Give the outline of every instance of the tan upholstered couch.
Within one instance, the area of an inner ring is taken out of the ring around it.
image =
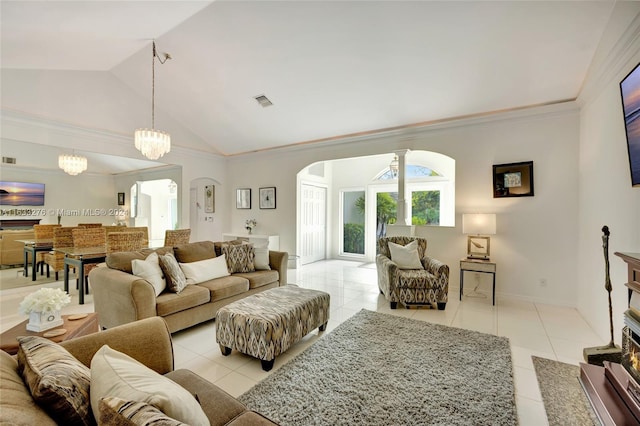
[[[225,277],[217,278],[194,285],[189,285],[178,294],[166,290],[156,296],[152,285],[146,280],[131,274],[131,259],[144,259],[153,250],[143,250],[138,252],[114,253],[106,258],[106,267],[96,268],[89,273],[89,283],[101,327],[108,328],[154,316],[160,316],[165,319],[172,333],[215,318],[217,312],[220,307],[247,296],[272,288],[287,284],[287,270],[288,256],[287,252],[269,251],[269,264],[271,269],[245,273],[235,273]],[[215,246],[222,244],[209,241],[203,241],[158,249],[157,253],[173,252],[178,262],[188,263],[216,257]]]
[[[9,229],[5,230],[0,230],[0,265],[6,266],[24,264],[24,244],[16,240],[23,240],[34,239],[34,233],[33,229],[23,230],[12,230]]]
[[[116,350],[127,354],[153,370],[173,380],[192,394],[197,395],[200,403],[212,426],[221,425],[273,425],[273,423],[257,413],[250,411],[242,404],[221,389],[188,370],[174,370],[174,361],[171,337],[166,324],[162,319],[155,317],[75,339],[61,343],[74,357],[89,367],[94,354],[105,344]],[[18,372],[18,366],[15,358],[0,350],[0,424],[21,425],[36,425],[43,426],[56,424],[42,408],[34,402],[27,386]]]

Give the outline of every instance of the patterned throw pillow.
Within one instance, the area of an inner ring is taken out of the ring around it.
[[[221,248],[222,253],[226,256],[227,266],[230,273],[240,273],[255,272],[254,257],[255,256],[253,246],[249,244],[241,244],[239,245],[223,245]]]
[[[179,294],[187,285],[186,278],[175,257],[172,253],[167,253],[167,254],[159,256],[160,266],[165,276],[167,288],[168,290]]]
[[[37,336],[22,336],[17,338],[19,343],[18,356],[18,369],[28,387],[33,398],[58,424],[73,425],[91,425],[95,423],[90,405],[90,396],[89,392],[91,379],[90,370],[73,356],[63,347],[45,338]]]
[[[115,426],[145,426],[149,425],[158,426],[180,426],[186,424],[171,418],[155,407],[144,402],[126,401],[116,397],[102,397],[99,403],[99,424]]]

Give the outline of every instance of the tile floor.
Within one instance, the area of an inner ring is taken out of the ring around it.
[[[405,317],[503,336],[510,338],[513,357],[517,408],[521,425],[547,425],[546,417],[530,355],[534,355],[578,365],[582,358],[582,348],[604,344],[575,309],[498,298],[495,306],[491,306],[490,288],[478,288],[478,292],[485,297],[464,296],[462,302],[458,301],[457,283],[451,283],[449,301],[445,311],[428,309],[392,310],[377,289],[377,278],[375,265],[329,259],[289,271],[289,282],[331,293],[331,316],[326,333],[363,308]],[[234,351],[229,357],[222,356],[215,340],[215,324],[211,321],[173,335],[176,367],[190,369],[221,387],[234,396],[240,395],[270,374],[262,371],[260,362]],[[0,291],[0,332],[5,330],[25,319],[17,313],[17,307],[23,297],[39,287]],[[320,337],[316,330],[276,360],[273,372]],[[73,289],[72,305],[65,307],[63,314],[93,312],[92,296],[87,296],[85,305],[78,305],[77,292]],[[0,278],[14,274],[16,270],[0,270]],[[46,285],[62,288],[62,282]]]

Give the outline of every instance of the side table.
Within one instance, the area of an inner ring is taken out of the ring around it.
[[[464,271],[473,272],[489,273],[493,275],[493,291],[492,297],[493,305],[495,305],[496,274],[496,263],[489,260],[475,259],[463,258],[465,259],[460,260],[460,300],[462,299],[464,282]]]
[[[70,315],[62,315],[64,323],[60,326],[41,332],[35,332],[26,330],[28,319],[1,334],[0,335],[0,349],[12,355],[18,353],[18,345],[17,336],[40,336],[49,331],[63,328],[67,330],[65,334],[49,338],[53,341],[57,343],[79,337],[94,333],[99,331],[98,318],[97,313],[89,313],[86,317],[76,320],[69,320]]]

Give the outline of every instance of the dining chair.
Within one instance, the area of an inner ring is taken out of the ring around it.
[[[180,229],[176,230],[166,230],[165,233],[164,247],[172,247],[181,244],[185,244],[189,243],[191,231],[191,229]]]
[[[67,247],[73,247],[73,239],[72,230],[77,228],[75,227],[60,227],[54,229],[53,238],[53,249]],[[52,251],[45,253],[45,261],[49,268],[54,270],[56,282],[58,279],[59,271],[64,270],[64,253],[53,250]]]
[[[50,242],[44,243],[38,243],[38,240],[52,240],[54,235],[54,229],[62,227],[58,224],[33,224],[34,232],[34,236],[36,241],[35,245],[41,244],[50,245]],[[45,262],[46,250],[41,252],[37,252],[33,261],[36,262],[37,267],[39,266],[41,275],[44,275]]]
[[[106,251],[107,255],[116,252],[136,251],[149,246],[145,242],[145,233],[141,231],[137,231],[135,232],[111,232],[106,235]]]
[[[104,247],[106,253],[106,230],[102,227],[79,227],[72,230],[73,244],[74,249],[90,248],[95,247]],[[97,262],[93,263],[84,263],[84,282],[87,282],[87,278],[90,271],[102,262]],[[85,286],[88,290],[88,286]]]

